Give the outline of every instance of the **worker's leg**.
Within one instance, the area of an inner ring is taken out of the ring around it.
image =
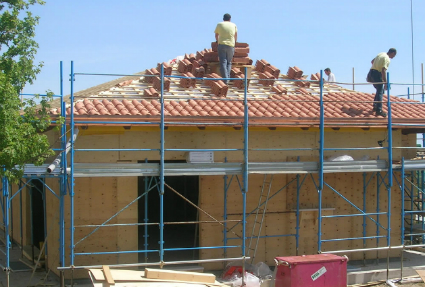
[[[227,78],[227,50],[226,48],[230,46],[219,44],[218,47],[218,52],[220,69],[220,73],[222,78]]]
[[[375,87],[376,91],[374,99],[374,104],[373,104],[375,112],[376,111],[381,111],[382,109],[383,88],[383,84],[374,84],[373,86]],[[372,75],[373,81],[378,83],[381,82],[382,82],[382,75],[379,71],[375,70],[372,70]]]
[[[374,100],[375,101],[374,106],[375,104],[375,110],[377,111],[381,111],[382,109],[383,89],[383,84],[374,84],[375,89],[376,87],[376,92]]]
[[[230,78],[230,74],[232,66],[232,62],[234,54],[235,47],[234,49],[234,47],[229,47],[227,55],[227,78]]]
[[[230,73],[233,55],[234,55],[234,47],[226,46],[228,45],[223,45],[219,44],[218,47],[218,51],[220,66],[220,72],[222,77],[225,78],[230,78]],[[224,80],[225,83],[227,83],[227,80]]]

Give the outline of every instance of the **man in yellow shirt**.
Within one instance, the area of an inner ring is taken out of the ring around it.
[[[215,38],[218,45],[218,52],[220,67],[220,73],[223,78],[230,78],[230,74],[235,44],[237,41],[237,28],[234,23],[230,22],[231,18],[230,14],[226,13],[223,17],[223,22],[218,23],[215,30]],[[223,81],[227,84],[227,80]]]
[[[380,115],[386,118],[387,114],[382,111],[382,104],[383,94],[384,90],[387,90],[387,83],[386,73],[390,63],[390,59],[394,58],[396,56],[397,52],[395,48],[390,48],[387,53],[384,52],[380,53],[371,61],[372,65],[370,72],[369,72],[372,79],[372,82],[377,83],[373,85],[375,86],[376,92],[374,100],[373,109],[376,113],[376,115]]]

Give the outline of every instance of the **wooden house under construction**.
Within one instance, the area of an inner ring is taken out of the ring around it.
[[[402,245],[406,229],[417,228],[420,218],[410,215],[410,220],[404,221],[405,211],[423,210],[418,200],[420,192],[413,187],[402,192],[401,183],[425,167],[424,160],[411,161],[416,157],[416,134],[423,131],[425,107],[414,101],[399,97],[384,97],[384,109],[390,117],[375,116],[371,109],[374,95],[346,89],[335,83],[322,83],[318,74],[308,77],[296,66],[283,71],[263,60],[253,61],[248,57],[249,45],[239,44],[233,66],[231,80],[226,84],[220,79],[215,48],[184,56],[183,60],[162,64],[133,76],[127,76],[62,98],[54,103],[52,117],[65,116],[67,129],[51,130],[47,134],[56,148],[65,150],[65,144],[69,142],[69,153],[52,173],[46,171],[51,159],[42,167],[27,167],[21,186],[10,186],[10,196],[3,200],[11,201],[9,232],[15,241],[23,245],[46,246],[46,264],[56,274],[72,266],[76,277],[85,277],[87,272],[77,267],[111,265],[142,266],[146,263],[163,266],[178,261],[201,265],[208,270],[222,269],[228,258],[256,263],[261,261],[274,266],[274,257],[363,249],[364,251],[344,253],[352,260],[388,256],[385,247]],[[400,249],[393,249],[389,256],[398,256]],[[404,205],[405,195],[410,201],[408,209]],[[78,77],[73,85],[78,86]]]

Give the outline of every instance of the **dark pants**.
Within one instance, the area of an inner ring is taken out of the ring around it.
[[[384,84],[380,83],[382,84],[373,84],[376,90],[375,99],[374,97],[374,102],[373,106],[375,110],[380,111],[382,110],[382,104],[384,88]],[[372,69],[371,70],[371,75],[374,83],[375,82],[381,82],[383,81],[382,77],[382,73],[376,70]]]
[[[220,44],[218,46],[218,52],[220,67],[220,72],[222,77],[225,78],[230,78],[230,73],[232,64],[232,60],[234,55],[234,47],[229,46]],[[222,80],[226,83],[227,83],[227,80]]]

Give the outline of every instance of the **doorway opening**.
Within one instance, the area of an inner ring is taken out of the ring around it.
[[[182,198],[166,186],[164,186],[163,209],[164,223],[171,222],[192,222],[198,220],[198,210],[187,201]],[[188,248],[199,247],[199,224],[164,224],[164,248]],[[152,182],[151,186],[158,182],[158,187],[151,189],[147,195],[148,196],[147,209],[145,207],[145,196],[138,200],[138,223],[144,223],[147,212],[148,223],[159,223],[160,215],[159,178],[145,177],[138,177],[138,192],[139,196],[145,192],[145,181]],[[198,205],[199,193],[199,176],[166,176],[164,179],[165,183],[182,195],[191,202]],[[176,251],[164,251],[164,261],[189,260],[195,260],[199,258],[199,250],[180,250]],[[147,242],[148,246],[147,250],[159,250],[160,232],[159,225],[148,225],[147,230],[148,238]],[[148,252],[145,258],[145,253],[139,253],[139,262],[159,262],[159,252]],[[139,250],[145,250],[145,226],[141,224],[138,228],[138,244]],[[169,162],[185,162],[183,161],[166,161]],[[158,161],[150,161],[150,163],[158,163]]]

